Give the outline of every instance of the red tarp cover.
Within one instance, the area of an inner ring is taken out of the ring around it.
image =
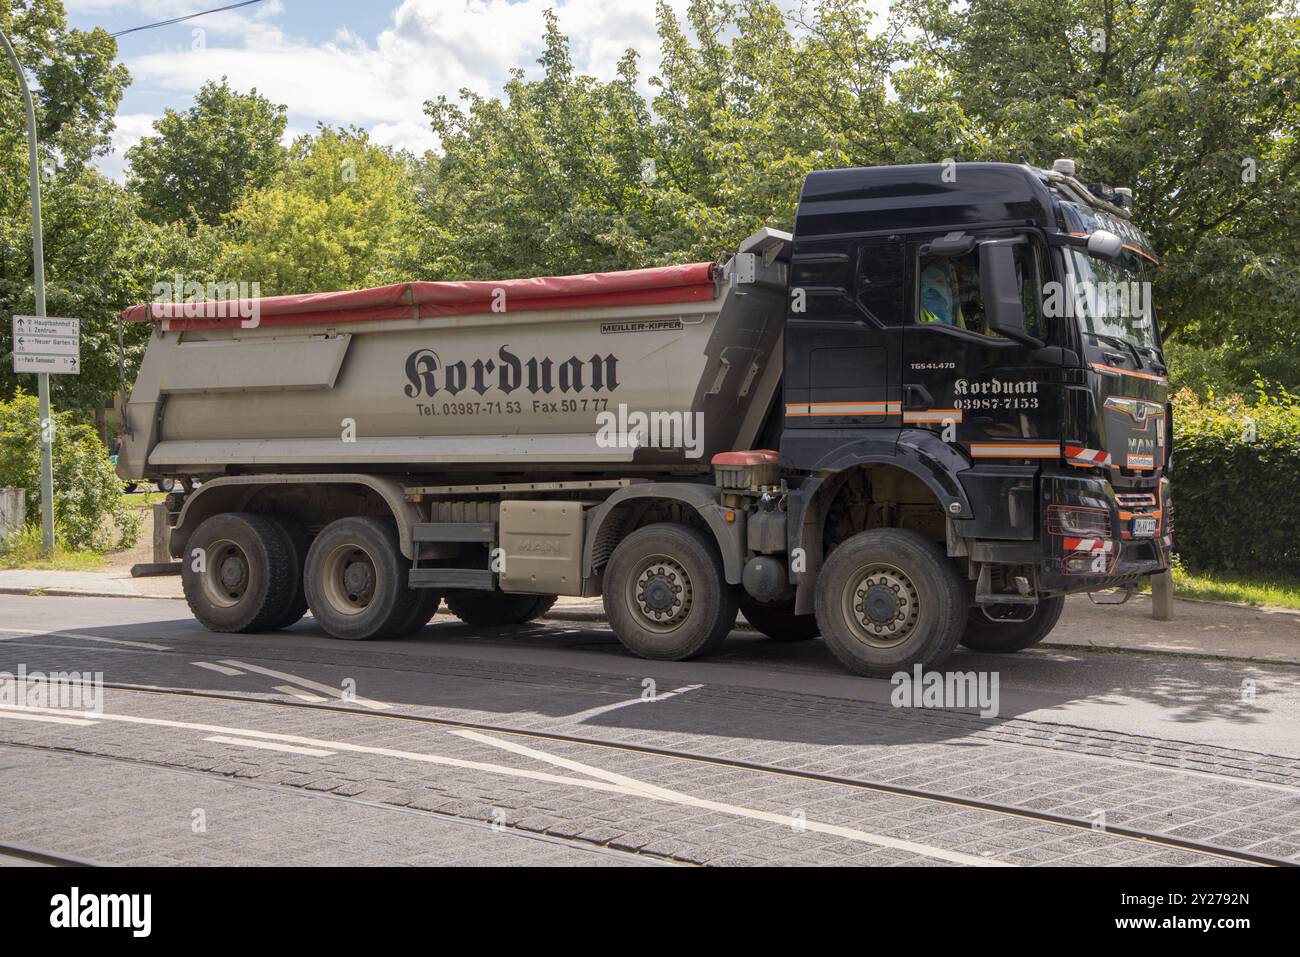
[[[498,311],[513,312],[703,301],[715,298],[714,263],[699,263],[617,272],[493,281],[413,282],[361,290],[284,296],[197,305],[167,302],[136,305],[120,313],[126,321],[170,320],[170,330],[240,328],[242,317],[251,315],[253,302],[258,305],[259,325],[299,325],[412,318]],[[203,313],[193,317],[196,308]]]

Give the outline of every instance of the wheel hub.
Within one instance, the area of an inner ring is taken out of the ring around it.
[[[368,592],[373,589],[374,578],[372,570],[367,563],[356,561],[348,563],[343,573],[344,588],[352,595],[358,595]]]
[[[633,584],[632,596],[635,609],[646,624],[662,630],[666,630],[677,626],[687,617],[690,609],[693,593],[689,577],[683,567],[676,561],[665,557],[657,557],[644,563]]]
[[[223,586],[231,590],[238,588],[247,577],[247,567],[241,556],[231,554],[222,561],[220,568],[220,579]]]
[[[868,644],[879,647],[887,647],[899,644],[911,636],[917,624],[919,609],[919,597],[916,589],[907,574],[892,566],[877,564],[864,568],[857,578],[857,584],[846,592],[846,604],[850,613],[850,621],[858,638]]]

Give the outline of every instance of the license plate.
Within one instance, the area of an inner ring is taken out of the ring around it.
[[[1134,538],[1150,538],[1155,536],[1157,528],[1157,519],[1153,517],[1137,517],[1133,518],[1132,534]]]

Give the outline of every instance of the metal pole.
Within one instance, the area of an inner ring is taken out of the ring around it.
[[[14,66],[25,103],[28,130],[31,202],[32,210],[35,310],[37,318],[46,318],[46,311],[38,146],[34,104],[24,71],[7,36],[0,30],[0,41]],[[52,446],[54,438],[54,425],[51,415],[49,377],[48,373],[38,373],[38,388],[41,437],[40,483],[43,548],[47,557],[53,553],[55,544],[53,501]]]

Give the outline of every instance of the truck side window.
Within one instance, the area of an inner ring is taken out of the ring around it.
[[[854,294],[859,305],[872,319],[883,325],[900,325],[904,320],[905,246],[896,236],[883,239],[862,241],[858,246]]]
[[[918,255],[917,270],[918,280],[916,321],[920,323],[944,324],[989,337],[1002,338],[1000,334],[988,328],[980,289],[979,252],[977,247],[968,254],[956,257]],[[1015,247],[1014,252],[1024,308],[1026,328],[1031,334],[1043,336],[1041,288],[1037,256],[1033,244],[1026,243]]]
[[[979,280],[979,256],[978,247],[965,256],[918,256],[917,272],[918,276],[917,321],[921,323],[944,324],[974,332],[989,334],[984,325],[984,313]]]

